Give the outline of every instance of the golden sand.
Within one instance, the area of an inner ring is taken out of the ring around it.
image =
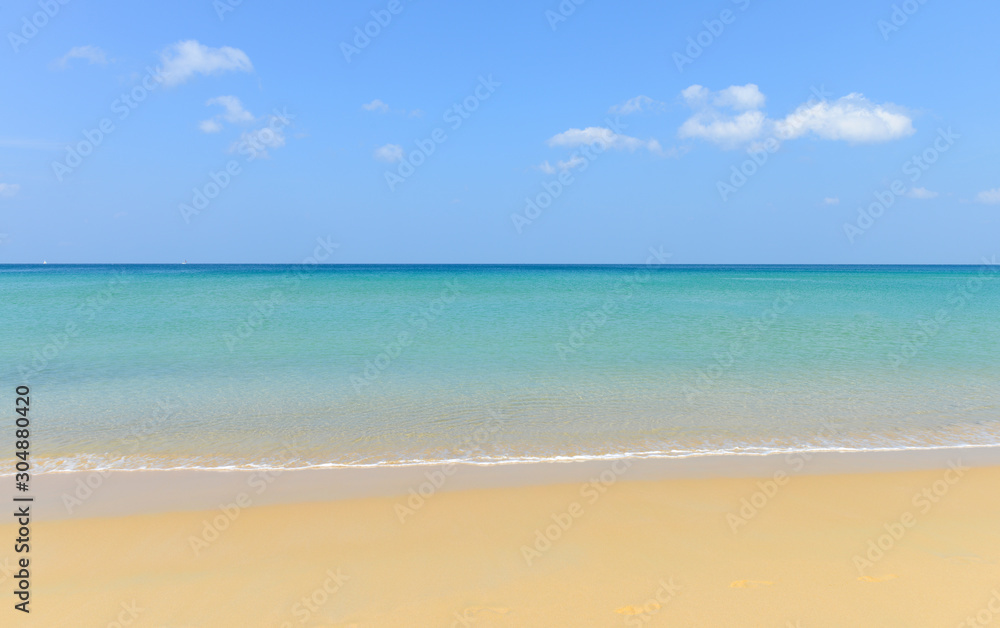
[[[419,501],[384,497],[221,510],[38,522],[33,525],[31,626],[455,626],[762,626],[810,628],[816,626],[958,626],[968,619],[1000,623],[1000,467],[983,468],[785,477],[633,481],[609,474],[597,482],[442,492]],[[17,618],[8,592],[0,623]],[[0,538],[13,539],[14,527],[3,525]],[[2,590],[12,591],[13,578],[3,573]]]

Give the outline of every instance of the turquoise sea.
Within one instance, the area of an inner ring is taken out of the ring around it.
[[[320,266],[232,265],[0,266],[0,406],[13,415],[15,386],[31,388],[32,454],[38,469],[291,467],[400,464],[454,460],[489,463],[631,455],[666,456],[804,450],[848,450],[1000,445],[1000,274],[992,263],[981,266]],[[4,457],[0,472],[11,473],[13,463]]]

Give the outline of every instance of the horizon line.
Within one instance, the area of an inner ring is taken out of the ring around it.
[[[288,262],[106,262],[0,262],[0,267],[13,266],[200,266],[313,266],[321,267],[394,266],[412,266],[467,267],[471,266],[492,267],[565,267],[569,266],[592,267],[648,267],[652,268],[717,266],[722,267],[747,266],[762,266],[783,267],[796,266],[861,267],[939,266],[948,267],[963,266],[976,267],[984,263],[928,263],[900,262],[878,263],[782,262],[711,262],[705,263],[693,262],[689,263],[583,262],[551,262],[547,263],[529,262],[352,262],[326,263]]]

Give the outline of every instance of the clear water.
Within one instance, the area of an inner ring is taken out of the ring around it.
[[[627,455],[666,456],[807,449],[876,449],[1000,444],[1000,283],[993,267],[643,266],[547,267],[515,266],[8,266],[0,266],[0,406],[13,415],[15,385],[31,385],[34,462],[44,470],[139,468],[366,465],[465,460],[484,463]],[[4,458],[0,472],[9,473],[12,463]]]

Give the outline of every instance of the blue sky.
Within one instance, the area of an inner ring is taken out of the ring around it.
[[[691,3],[528,0],[499,3],[406,0],[336,3],[205,0],[159,3],[8,1],[2,11],[0,126],[0,262],[300,262],[316,250],[318,238],[339,243],[328,263],[642,263],[651,245],[670,252],[675,263],[974,263],[1000,252],[1000,123],[997,118],[1000,4],[852,0],[836,3],[748,0]]]

